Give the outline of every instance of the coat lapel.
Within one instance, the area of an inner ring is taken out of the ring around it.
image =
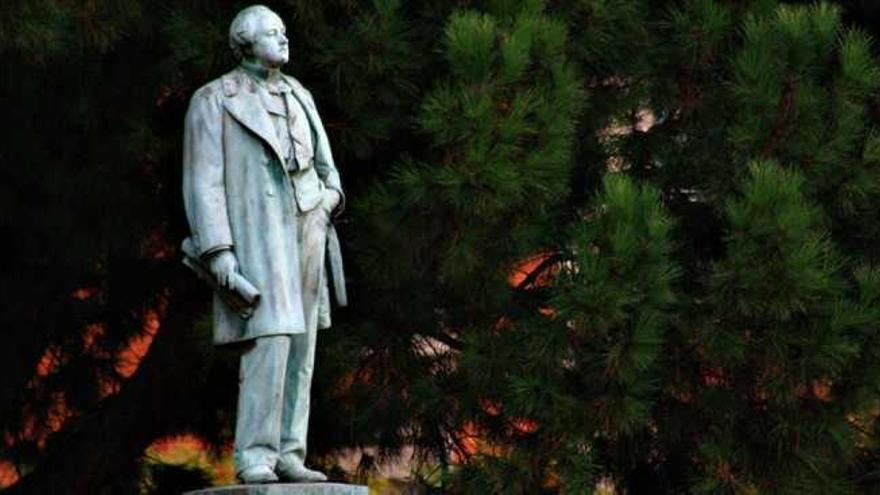
[[[304,87],[293,77],[288,75],[284,75],[284,78],[290,87],[292,93],[308,114],[309,120],[313,120],[312,114],[314,110],[312,106],[312,100],[308,96]]]
[[[224,99],[226,109],[236,120],[259,137],[270,146],[280,163],[284,163],[279,142],[268,112],[263,106],[258,95],[247,88],[240,88],[235,95]]]
[[[301,104],[305,111],[310,122],[312,131],[316,162],[321,162],[326,164],[331,168],[335,167],[324,127],[313,100],[311,96],[305,88],[293,76],[285,75],[285,79],[292,89],[292,93]]]
[[[313,140],[315,152],[317,153],[319,148],[318,140],[320,137],[317,131],[320,122],[317,118],[317,112],[314,106],[313,100],[308,96],[304,87],[293,77],[285,75],[285,79],[291,88],[291,93],[301,105],[305,112],[309,122]]]

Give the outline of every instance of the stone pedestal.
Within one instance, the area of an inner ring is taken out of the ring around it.
[[[366,486],[335,483],[275,483],[271,484],[247,485],[236,485],[203,489],[184,493],[183,495],[368,495],[368,490]]]

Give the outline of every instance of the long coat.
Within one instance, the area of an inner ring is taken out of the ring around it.
[[[214,305],[214,343],[220,345],[270,335],[302,333],[306,331],[301,293],[300,250],[297,240],[297,209],[304,212],[320,206],[325,188],[342,190],[326,134],[310,93],[293,77],[283,76],[308,115],[315,147],[315,159],[290,176],[284,167],[277,136],[269,115],[261,103],[256,85],[241,69],[236,69],[199,89],[192,97],[185,119],[183,162],[183,194],[193,244],[200,255],[205,256],[225,248],[231,248],[235,254],[241,274],[261,292],[261,299],[251,318],[243,319],[215,296]],[[331,264],[342,264],[333,228],[329,224],[328,258]],[[344,289],[336,276],[336,294],[344,298]],[[341,273],[341,266],[331,266],[331,272]],[[329,312],[329,308],[320,308],[319,313]],[[326,298],[321,298],[322,304],[330,304]]]

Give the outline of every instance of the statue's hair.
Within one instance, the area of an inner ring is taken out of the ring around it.
[[[241,10],[235,17],[231,23],[229,31],[229,45],[237,59],[241,60],[248,55],[252,44],[256,35],[256,23],[257,15],[268,12],[277,15],[270,9],[263,5],[252,5]]]

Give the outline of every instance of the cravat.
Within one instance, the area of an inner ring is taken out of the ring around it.
[[[313,144],[310,138],[310,126],[304,110],[300,104],[295,98],[290,90],[283,93],[287,112],[289,134],[292,141],[294,149],[292,160],[289,160],[288,169],[293,170],[306,167],[313,156]]]

